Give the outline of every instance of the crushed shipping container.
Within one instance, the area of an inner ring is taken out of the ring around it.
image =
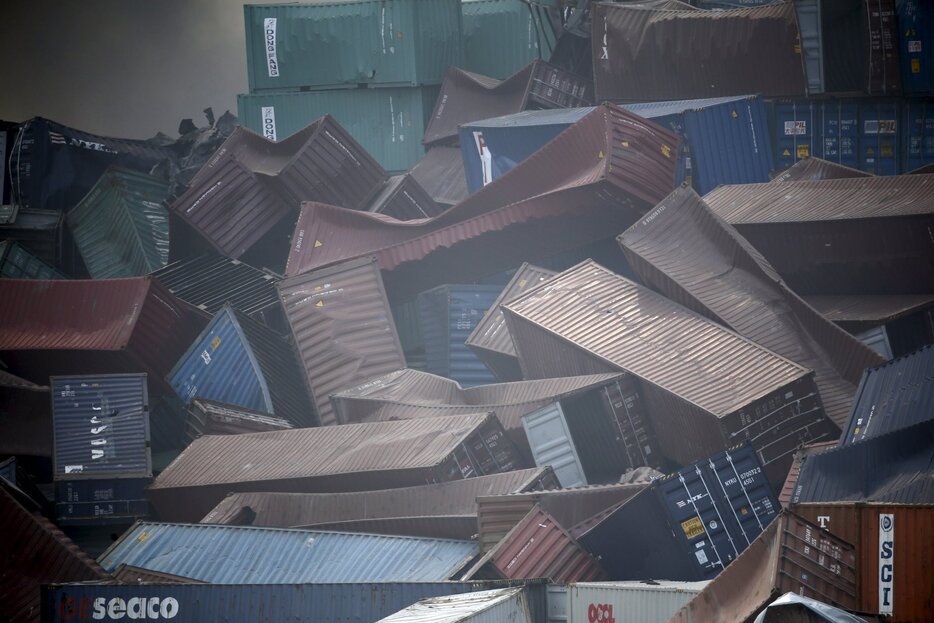
[[[524,468],[513,445],[506,437],[498,420],[489,413],[427,419],[386,422],[258,433],[202,437],[194,442],[158,476],[148,492],[160,519],[177,521],[198,521],[230,492],[258,491],[323,492],[357,491],[450,481]]]
[[[388,617],[380,619],[379,623],[483,623],[487,621],[508,621],[512,623],[534,623],[524,587],[509,588],[481,591],[446,597],[429,598],[418,602]]]
[[[620,620],[629,623],[663,623],[681,607],[708,585],[708,581],[694,582],[678,582],[663,580],[650,580],[639,582],[579,582],[567,585],[567,610],[570,622],[587,621],[595,617],[597,621],[606,620]]]
[[[61,279],[66,278],[62,274],[31,253],[19,243],[13,240],[1,240],[0,245],[0,277],[7,278],[34,279]]]
[[[477,553],[476,543],[466,541],[250,527],[138,522],[99,557],[99,564],[109,572],[124,564],[216,584],[286,584],[291,583],[436,581],[450,579]]]
[[[384,214],[399,220],[409,220],[432,217],[444,211],[445,207],[437,203],[427,192],[411,173],[391,177],[377,196],[373,199],[368,208],[369,212]]]
[[[34,210],[22,209],[14,206],[10,211],[8,218],[0,220],[0,239],[15,243],[51,269],[61,272],[66,266],[71,272],[76,268],[71,261],[66,261],[68,253],[63,238],[64,214],[54,210]],[[45,278],[61,278],[60,274]],[[32,274],[23,277],[33,278]]]
[[[748,444],[716,454],[658,480],[614,510],[579,537],[578,542],[598,557],[612,580],[628,580],[661,577],[677,580],[702,580],[714,578],[748,547],[781,510],[756,454]]]
[[[427,152],[411,169],[410,174],[443,209],[457,204],[464,200],[468,194],[463,162],[460,148],[439,146],[430,148]]]
[[[285,419],[273,416],[267,413],[196,397],[188,405],[188,417],[186,431],[186,444],[204,435],[236,434],[291,429],[295,427],[293,423]]]
[[[825,413],[841,430],[846,426],[857,385],[864,369],[881,363],[883,358],[823,317],[786,286],[771,266],[735,229],[711,212],[705,203],[691,189],[678,189],[618,238],[627,259],[642,281],[673,300],[732,329],[741,335],[815,373],[814,377]]]
[[[815,157],[809,157],[800,160],[772,179],[772,183],[777,183],[793,181],[813,181],[829,179],[838,179],[868,177],[872,174],[863,171],[830,161]]]
[[[838,435],[838,430],[823,412],[818,392],[810,371],[633,282],[611,272],[589,260],[558,275],[502,307],[526,377],[532,378],[622,370],[633,375],[663,456],[684,466],[746,439],[752,442],[774,485],[784,481],[795,448],[802,443]]]
[[[319,423],[325,425],[338,423],[329,398],[333,393],[366,379],[393,371],[406,365],[379,269],[373,257],[364,257],[286,279],[277,285],[296,349],[303,368]],[[294,238],[294,244],[313,248],[330,244],[297,229]]]

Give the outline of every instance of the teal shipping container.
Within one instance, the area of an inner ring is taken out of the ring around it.
[[[440,87],[349,89],[287,93],[242,94],[238,96],[238,117],[245,126],[273,140],[284,139],[323,115],[330,114],[388,171],[396,173],[406,171],[424,155],[422,140],[427,121],[433,110]]]
[[[556,35],[547,14],[549,2],[534,1],[530,3],[522,0],[463,0],[463,13],[464,59],[462,69],[498,79],[505,79],[520,70],[535,59],[549,59],[556,43]]]
[[[463,57],[461,0],[333,0],[306,4],[244,5],[248,79],[250,92],[373,86],[405,86],[440,85],[449,65],[462,66]]]
[[[169,244],[168,212],[163,205],[168,193],[168,185],[157,178],[141,173],[110,166],[87,195],[66,215],[66,221],[90,276],[95,279],[119,278],[145,275],[166,265],[168,260]]]

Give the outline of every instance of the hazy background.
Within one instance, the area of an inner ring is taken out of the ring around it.
[[[243,0],[0,0],[0,111],[0,119],[17,122],[39,115],[88,132],[118,137],[147,138],[159,131],[175,137],[180,119],[190,117],[199,127],[206,124],[202,110],[210,105],[218,118],[227,109],[236,115],[236,95],[247,91],[243,11]],[[254,4],[272,3],[268,0],[249,1]]]

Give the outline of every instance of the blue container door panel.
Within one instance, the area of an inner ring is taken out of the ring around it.
[[[899,173],[898,127],[899,121],[899,103],[894,100],[864,102],[860,104],[860,169],[878,175],[894,175]]]
[[[496,377],[476,355],[465,345],[465,341],[501,292],[501,288],[497,286],[478,286],[476,290],[452,291],[449,298],[449,355],[450,377],[466,387],[496,382]]]
[[[804,100],[776,101],[773,110],[773,122],[775,142],[774,151],[777,170],[784,170],[793,165],[800,160],[817,154],[817,137],[819,130],[818,103]]]
[[[927,164],[934,163],[934,98],[906,100],[903,107],[903,120],[902,125],[904,158],[901,172],[907,173]]]
[[[929,0],[899,0],[897,6],[900,43],[899,52],[903,93],[908,94],[931,94],[934,90],[934,4]]]
[[[820,105],[821,133],[820,147],[816,155],[826,160],[854,168],[860,168],[858,104],[852,101],[827,101]]]
[[[779,509],[769,481],[753,449],[748,445],[718,456],[708,464],[713,473],[715,482],[728,502],[725,513],[729,513],[739,528],[737,539],[749,544],[765,529],[777,515]]]
[[[273,414],[273,406],[265,380],[242,332],[232,313],[226,309],[220,312],[179,361],[170,374],[169,383],[186,405],[196,396]]]

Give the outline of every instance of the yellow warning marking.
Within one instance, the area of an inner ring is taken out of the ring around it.
[[[671,150],[670,146],[666,145],[663,144],[661,147],[661,151],[663,155],[667,158],[671,158]]]
[[[783,150],[783,155],[786,156],[790,156],[790,150],[786,148],[786,149]]]
[[[809,146],[805,144],[806,145],[798,145],[796,149],[796,157],[800,159],[808,158],[809,154]]]
[[[630,144],[629,141],[625,140],[623,140],[622,139],[621,144],[624,148],[629,148]]]
[[[318,248],[324,245],[323,244],[321,241],[317,240],[316,240],[314,244],[314,248]]]
[[[524,288],[527,283],[527,280],[525,279],[521,279],[518,283],[518,284],[520,288]]]
[[[322,290],[322,286],[315,286],[314,289],[315,292]]]
[[[217,349],[221,342],[222,341],[220,336],[217,336],[212,340],[211,345],[212,351]]]
[[[136,539],[140,542],[144,542],[149,539],[149,534],[146,532],[144,532]]]
[[[866,154],[868,155],[872,155],[875,153],[873,148],[869,147],[868,149],[867,147]]]
[[[699,518],[694,517],[680,523],[687,539],[692,539],[700,535],[705,533],[704,525]]]
[[[601,150],[598,155],[599,160],[600,159],[602,159],[606,156],[604,156],[604,152]]]
[[[731,113],[732,118],[738,118],[738,113],[734,110],[732,110]]]
[[[911,59],[911,73],[921,73],[921,66],[920,59]]]
[[[794,53],[797,54],[801,54],[801,46],[798,44],[797,43],[794,47]]]
[[[320,308],[324,306],[324,301],[319,301],[315,303],[315,306]]]

